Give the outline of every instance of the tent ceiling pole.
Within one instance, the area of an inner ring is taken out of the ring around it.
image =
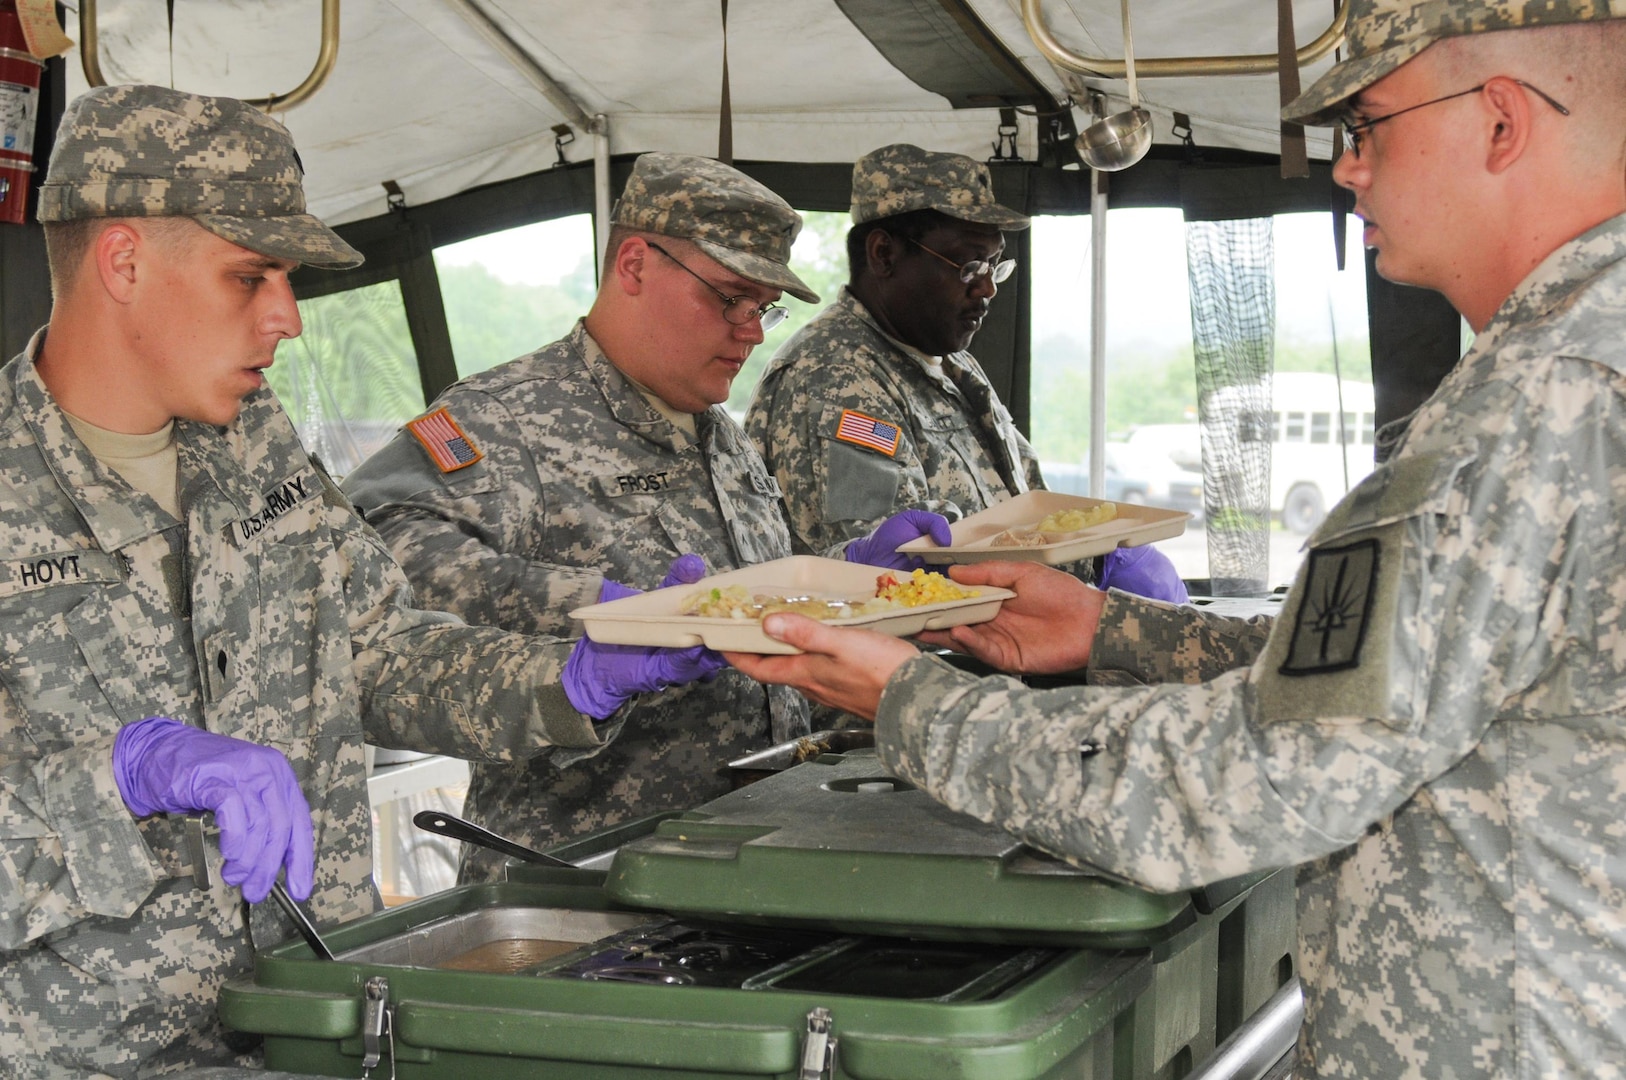
[[[556,107],[560,110],[571,125],[582,131],[590,131],[592,122],[585,112],[545,70],[472,0],[446,0]]]
[[[1279,69],[1280,58],[1276,53],[1201,57],[1135,57],[1136,77],[1147,78],[1186,76],[1245,75],[1275,74]],[[1021,0],[1021,15],[1025,29],[1042,55],[1058,68],[1100,78],[1113,79],[1126,77],[1126,65],[1123,58],[1087,57],[1071,51],[1055,38],[1044,21],[1040,0]],[[1348,4],[1340,6],[1328,28],[1312,42],[1296,51],[1299,66],[1308,65],[1331,52],[1343,40],[1347,19]]]
[[[1106,259],[1108,194],[1103,172],[1092,170],[1090,207],[1091,227],[1091,328],[1090,347],[1091,381],[1089,443],[1090,492],[1094,498],[1105,498],[1106,388]]]
[[[608,254],[606,250],[611,224],[610,219],[611,203],[610,146],[609,120],[605,114],[596,114],[592,119],[591,129],[594,143],[594,231],[599,283],[603,281]]]

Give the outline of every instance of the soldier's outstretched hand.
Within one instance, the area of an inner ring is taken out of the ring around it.
[[[758,681],[791,686],[812,699],[873,721],[881,693],[893,673],[909,660],[921,654],[905,640],[867,630],[837,627],[799,615],[775,612],[762,620],[765,635],[804,650],[798,655],[764,655],[727,652],[722,654],[732,665]]]
[[[670,648],[601,644],[583,636],[574,647],[561,674],[561,684],[573,708],[596,720],[607,719],[632,697],[640,693],[656,692],[698,680],[709,681],[728,666],[719,654],[705,647]],[[705,576],[706,565],[700,556],[689,552],[676,558],[658,587],[693,583]],[[599,602],[607,602],[639,594],[639,590],[605,578],[601,585]]]
[[[1018,595],[1004,602],[998,615],[989,622],[921,633],[920,641],[963,652],[1003,671],[1028,674],[1058,674],[1077,670],[1086,666],[1106,595],[1065,573],[1033,562],[988,562],[948,567],[951,578],[963,585],[1012,589]]]

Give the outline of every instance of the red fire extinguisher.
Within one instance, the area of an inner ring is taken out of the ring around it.
[[[44,63],[30,53],[14,0],[0,0],[0,222],[24,223],[33,170],[32,156],[40,86]]]

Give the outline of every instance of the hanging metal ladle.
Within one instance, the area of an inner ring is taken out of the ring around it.
[[[1152,140],[1152,125],[1150,112],[1140,106],[1134,65],[1129,0],[1121,0],[1126,73],[1130,106],[1128,110],[1097,119],[1077,137],[1075,145],[1083,161],[1092,169],[1107,172],[1123,170],[1139,162],[1149,150]]]

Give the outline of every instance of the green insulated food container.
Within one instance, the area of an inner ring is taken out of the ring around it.
[[[618,911],[591,886],[500,883],[458,888],[324,933],[339,958],[322,962],[303,943],[291,941],[260,954],[253,976],[228,983],[221,996],[221,1017],[231,1027],[264,1035],[267,1068],[325,1075],[415,1078],[596,1077],[795,1077],[916,1078],[1114,1077],[1115,1033],[1152,981],[1152,961],[1146,953],[858,937],[803,930],[692,923],[682,933],[712,936],[692,949],[662,913]],[[654,940],[679,960],[674,968],[646,967]],[[743,963],[713,986],[706,964]],[[664,981],[680,975],[699,976],[687,984]]]
[[[269,1068],[326,1075],[419,1078],[775,1077],[790,1080],[1072,1077],[1078,1080],[1180,1080],[1293,975],[1293,876],[1285,872],[1165,897],[1044,856],[996,829],[949,811],[885,772],[872,750],[863,747],[790,766],[687,813],[646,818],[554,847],[575,869],[510,862],[506,883],[463,887],[323,932],[338,960],[321,961],[297,939],[260,954],[253,976],[227,984],[220,1004],[227,1025],[264,1035]]]

